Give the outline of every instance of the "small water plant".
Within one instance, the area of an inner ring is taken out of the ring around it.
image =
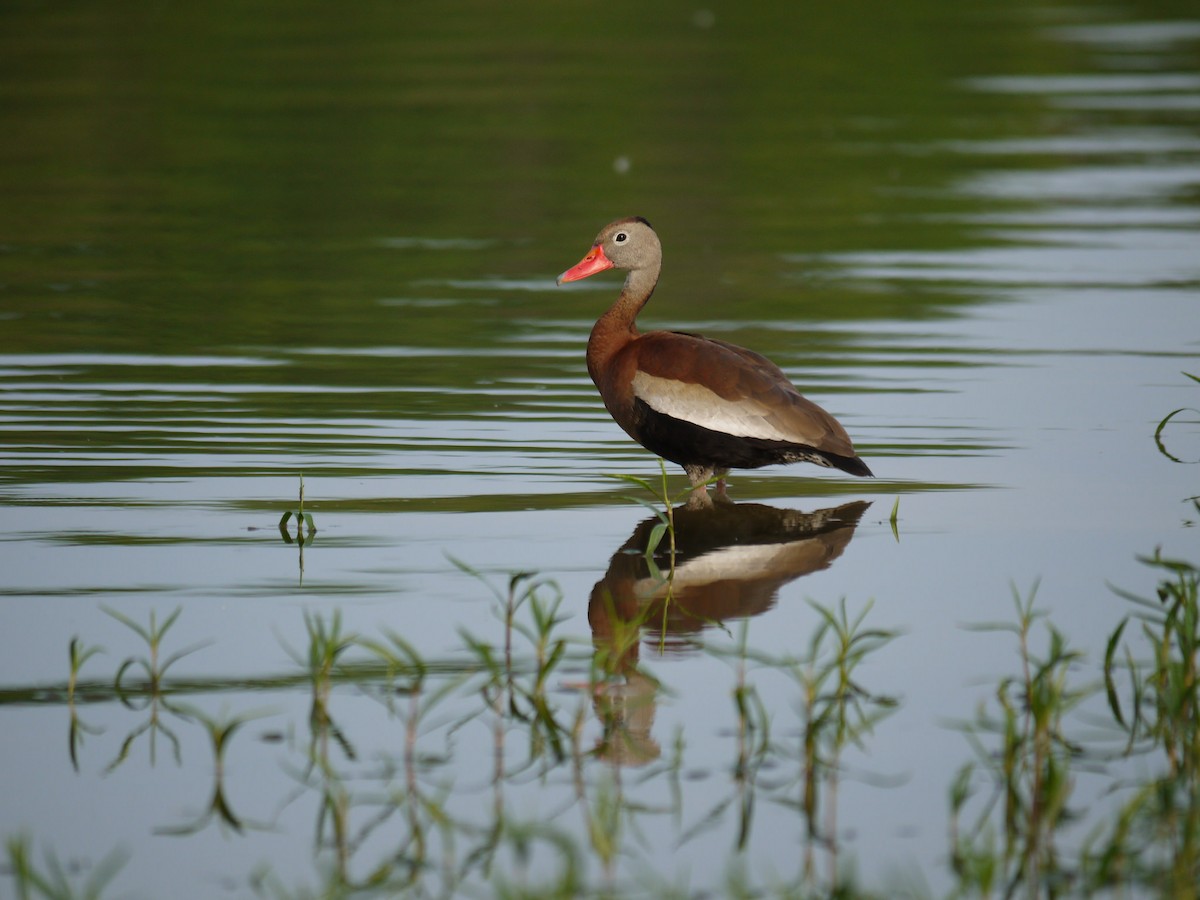
[[[1163,417],[1158,424],[1154,433],[1154,439],[1159,452],[1168,459],[1177,463],[1189,462],[1182,459],[1168,451],[1163,435],[1169,424],[1178,417],[1185,413],[1200,415],[1200,410],[1193,407],[1181,407],[1170,412]],[[1200,385],[1200,377],[1183,371],[1184,376]],[[1194,419],[1190,424],[1199,424]],[[1189,460],[1193,463],[1200,462],[1199,460]]]
[[[190,694],[242,696],[256,687],[312,694],[307,739],[290,740],[291,728],[273,730],[296,786],[280,807],[310,799],[317,883],[288,890],[268,868],[251,874],[245,886],[264,897],[512,894],[516,896],[620,896],[637,891],[691,897],[685,877],[655,872],[643,838],[666,831],[676,846],[721,837],[728,855],[723,886],[728,896],[869,896],[858,882],[839,796],[879,723],[900,701],[870,686],[867,665],[898,633],[872,624],[872,609],[812,602],[801,647],[773,653],[754,648],[752,619],[744,619],[703,651],[727,661],[732,675],[717,686],[728,700],[666,742],[653,733],[655,704],[669,692],[636,659],[638,617],[589,641],[568,635],[562,591],[553,580],[527,571],[491,577],[459,564],[494,591],[497,626],[462,636],[460,651],[435,660],[397,629],[368,635],[346,629],[339,611],[303,614],[307,643],[292,654],[291,671],[258,679],[181,679],[168,645],[179,628],[179,612],[139,621],[117,614],[146,649],[118,661],[116,676],[81,679],[100,649],[75,637],[68,648],[71,668],[62,684],[38,690],[39,701],[71,705],[72,697],[150,710],[149,719],[126,738],[118,763],[138,735],[161,728],[160,711],[202,728],[213,756],[207,806],[153,832],[185,838],[215,825],[228,834],[259,827],[235,810],[248,804],[223,777],[225,756],[251,749],[245,725],[258,715],[243,709],[212,716],[183,701]],[[949,784],[951,896],[1119,895],[1193,897],[1200,873],[1200,569],[1157,552],[1142,560],[1157,576],[1147,595],[1117,590],[1129,604],[1092,667],[1035,602],[1039,588],[1013,592],[1013,621],[977,627],[1015,642],[1015,663],[995,680],[965,732],[972,756]],[[4,876],[16,884],[19,898],[108,897],[118,854],[82,870],[75,861],[34,860],[29,837],[10,835]],[[791,811],[782,821],[797,834],[787,871],[755,869],[768,809]],[[388,715],[365,721],[338,706],[365,696],[378,699]],[[709,779],[700,796],[685,789],[695,776]],[[708,740],[697,765],[694,727]],[[869,788],[887,785],[877,773],[864,780]]]
[[[336,608],[327,619],[305,610],[304,621],[309,643],[303,656],[288,649],[289,654],[303,666],[311,686],[310,730],[313,743],[311,754],[314,761],[327,757],[327,748],[317,748],[318,743],[325,742],[331,737],[340,745],[346,756],[352,759],[356,756],[355,750],[341,729],[337,727],[330,713],[329,703],[335,671],[343,654],[355,646],[358,640],[355,634],[343,633],[341,612]]]
[[[1007,632],[1018,638],[1019,675],[1001,677],[994,694],[995,710],[981,705],[974,722],[963,728],[977,757],[961,768],[950,787],[952,866],[962,889],[984,896],[1012,891],[1012,885],[1023,884],[1035,892],[1044,887],[1056,896],[1077,880],[1077,868],[1061,858],[1059,835],[1078,815],[1069,805],[1074,785],[1072,766],[1081,753],[1080,745],[1066,736],[1066,716],[1095,691],[1093,687],[1070,684],[1071,669],[1084,657],[1046,620],[1046,650],[1040,655],[1033,648],[1034,624],[1046,618],[1035,606],[1036,583],[1025,599],[1013,588],[1016,624],[995,623],[972,626],[972,630]],[[971,825],[963,825],[968,802],[977,791],[986,790],[986,796]],[[995,830],[992,810],[999,810],[1000,828]]]
[[[634,501],[650,510],[659,520],[651,531],[647,541],[645,554],[654,571],[654,557],[664,536],[668,538],[668,552],[673,560],[676,553],[676,537],[674,517],[674,505],[693,495],[693,489],[689,487],[678,493],[673,497],[670,492],[668,477],[664,460],[659,459],[660,481],[657,486],[652,484],[646,479],[626,474],[615,474],[610,477],[640,488],[652,497],[652,501],[639,496],[631,497]]]
[[[294,542],[289,530],[289,521],[294,517],[297,524],[297,532],[294,540],[302,545],[313,540],[317,532],[313,517],[304,507],[305,501],[305,487],[303,475],[300,475],[298,507],[285,511],[279,522],[279,529],[285,541],[289,543]]]
[[[1139,560],[1161,573],[1154,598],[1117,590],[1136,610],[1120,622],[1108,642],[1104,662],[1105,695],[1113,717],[1128,739],[1125,753],[1152,767],[1153,774],[1134,788],[1119,809],[1113,827],[1094,840],[1089,853],[1089,873],[1091,886],[1123,884],[1158,892],[1162,897],[1192,897],[1200,880],[1200,569],[1187,561],[1163,557],[1159,551]],[[1140,626],[1140,653],[1130,646],[1125,627],[1132,624]]]
[[[629,498],[651,511],[658,521],[649,531],[643,556],[651,577],[665,588],[661,600],[661,621],[659,625],[660,651],[666,639],[667,623],[675,598],[674,587],[679,550],[675,511],[677,505],[686,500],[689,508],[700,503],[694,488],[690,486],[672,496],[664,459],[659,458],[660,480],[656,486],[646,479],[626,474],[616,474],[608,476],[643,489],[653,499],[649,500],[639,495]],[[665,553],[668,568],[663,571],[656,558],[664,537],[668,538]],[[704,487],[717,482],[718,478],[714,476]],[[707,495],[700,495],[700,500],[704,499]]]
[[[844,599],[834,609],[809,600],[808,604],[819,618],[803,654],[775,656],[749,647],[746,624],[732,649],[709,651],[733,661],[737,672],[733,695],[737,718],[737,754],[733,780],[735,795],[708,813],[713,818],[735,799],[739,814],[738,851],[746,849],[762,772],[774,772],[768,798],[798,811],[803,819],[806,838],[798,872],[789,887],[799,896],[857,896],[839,859],[838,794],[845,752],[851,747],[863,748],[876,725],[899,707],[898,697],[868,689],[856,674],[860,666],[899,635],[897,630],[866,627],[865,620],[873,605],[868,602],[856,616],[851,617]],[[774,721],[748,674],[750,667],[760,672],[783,674],[797,692],[795,707],[799,724],[798,732]],[[794,775],[781,781],[777,773],[790,770]],[[819,857],[828,863],[820,872]]]
[[[104,652],[104,648],[97,645],[87,645],[77,636],[71,639],[68,646],[69,658],[69,675],[67,689],[67,704],[73,704],[79,673],[85,663],[94,656]]]
[[[149,733],[151,764],[155,760],[158,734],[163,734],[171,743],[176,761],[180,760],[181,755],[179,738],[162,720],[163,710],[174,712],[166,698],[164,690],[164,680],[171,667],[181,659],[211,642],[200,642],[164,657],[161,652],[164,637],[180,616],[183,607],[177,607],[160,626],[155,611],[150,610],[148,626],[143,626],[117,610],[101,606],[106,613],[138,634],[146,645],[146,655],[128,657],[120,664],[113,681],[114,690],[123,703],[131,708],[141,701],[149,712],[145,722],[128,734],[117,756],[109,767],[109,772],[119,766],[126,758],[135,741],[143,734]],[[140,680],[125,681],[127,672],[140,669],[142,676]]]
[[[249,722],[268,714],[264,712],[248,712],[235,715],[223,714],[219,716],[212,716],[191,705],[178,705],[176,711],[201,725],[210,740],[213,757],[213,788],[206,810],[191,821],[181,825],[157,828],[154,833],[175,836],[185,836],[199,832],[212,820],[237,833],[241,833],[245,827],[244,820],[235,814],[227,798],[224,784],[225,756],[233,735]]]
[[[569,645],[567,639],[558,636],[556,630],[566,617],[561,614],[562,593],[557,583],[526,572],[509,573],[506,590],[500,591],[477,570],[451,557],[455,565],[488,586],[500,603],[499,615],[504,627],[503,657],[498,659],[491,643],[460,629],[460,637],[487,677],[481,689],[490,706],[530,725],[530,762],[540,759],[546,750],[550,750],[556,762],[565,759],[569,727],[560,722],[547,696],[549,677],[565,658]],[[523,636],[533,650],[533,660],[528,679],[520,678],[514,650],[514,635]],[[522,608],[529,610],[530,624],[525,624],[516,616]]]
[[[758,779],[761,772],[779,762],[777,755],[779,748],[772,744],[771,716],[755,684],[748,675],[751,662],[759,662],[770,668],[780,668],[790,665],[790,661],[768,660],[752,651],[749,644],[750,625],[747,619],[740,625],[734,645],[727,650],[714,648],[710,650],[713,655],[726,658],[735,668],[735,682],[731,693],[736,713],[735,735],[737,751],[732,773],[733,795],[723,800],[710,810],[701,822],[703,827],[714,821],[730,806],[737,806],[739,823],[735,847],[740,851],[745,850],[749,844],[757,798]]]
[[[8,838],[6,845],[9,870],[13,879],[16,900],[100,900],[110,894],[108,887],[129,858],[128,852],[119,849],[111,852],[96,864],[84,876],[72,866],[60,861],[52,850],[46,850],[43,866],[39,867],[32,857],[31,840],[26,834],[19,834]]]
[[[88,659],[103,652],[103,647],[86,645],[78,636],[74,636],[69,643],[69,672],[66,695],[70,718],[69,735],[69,753],[73,768],[79,770],[78,752],[81,746],[85,734],[99,735],[103,730],[87,725],[79,718],[75,703],[75,695],[80,671]]]
[[[1034,606],[1035,587],[1024,601],[1015,593],[1017,624],[980,626],[981,630],[1009,631],[1018,638],[1019,673],[999,680],[992,709],[981,706],[976,721],[964,728],[977,757],[961,769],[950,788],[952,864],[960,896],[1052,896],[1122,892],[1132,896],[1193,897],[1200,878],[1200,571],[1193,564],[1155,554],[1138,558],[1161,574],[1153,598],[1115,589],[1135,610],[1120,620],[1105,644],[1101,682],[1074,683],[1083,658]],[[1069,840],[1084,811],[1072,803],[1077,783],[1084,772],[1106,778],[1105,811],[1081,842]],[[1112,721],[1088,718],[1100,737],[1086,740],[1068,732],[1067,717],[1102,698]],[[1044,622],[1046,650],[1039,654],[1033,650],[1034,623]],[[1124,744],[1115,754],[1103,746],[1115,732]],[[1135,760],[1139,765],[1132,771],[1121,763]],[[982,805],[969,805],[982,793]]]
[[[850,618],[844,598],[836,610],[808,601],[821,620],[810,639],[806,657],[792,662],[787,669],[801,691],[798,711],[803,725],[799,750],[802,777],[799,801],[810,837],[828,848],[830,866],[828,875],[830,890],[838,890],[837,794],[843,753],[851,746],[861,746],[876,724],[899,706],[898,697],[866,689],[855,674],[862,662],[897,637],[899,631],[865,627],[864,622],[873,605],[868,601],[856,617]],[[815,875],[810,843],[804,863],[804,876],[807,881]]]

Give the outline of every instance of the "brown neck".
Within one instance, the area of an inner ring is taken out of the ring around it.
[[[594,383],[600,386],[600,374],[614,355],[639,335],[634,320],[650,298],[656,286],[659,274],[658,270],[639,269],[629,271],[619,297],[607,311],[593,326],[587,348],[587,361],[588,369]]]

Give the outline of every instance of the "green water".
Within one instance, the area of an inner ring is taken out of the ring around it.
[[[743,280],[739,314],[773,314],[787,296],[771,261],[779,253],[965,245],[970,235],[937,215],[979,207],[945,191],[946,181],[973,163],[938,151],[940,141],[1004,137],[1029,113],[1026,98],[978,95],[961,80],[993,72],[1071,69],[1070,48],[1028,38],[1036,8],[980,7],[949,15],[942,4],[875,4],[872,8],[711,11],[676,5],[616,4],[598,16],[549,4],[518,4],[498,15],[488,7],[461,3],[438,9],[368,2],[349,9],[258,6],[177,10],[139,4],[13,5],[5,14],[2,166],[5,312],[15,322],[2,336],[8,352],[185,352],[253,346],[489,344],[511,333],[512,317],[545,316],[564,301],[528,297],[468,320],[438,314],[383,315],[375,302],[424,279],[540,278],[563,267],[603,221],[630,212],[645,213],[678,249],[658,310],[665,316],[722,305],[712,289],[728,276]],[[858,297],[853,305],[832,298],[800,305],[800,316],[859,320],[895,310]],[[923,304],[913,296],[903,308],[916,316]],[[917,205],[928,221],[918,226],[909,215]]]

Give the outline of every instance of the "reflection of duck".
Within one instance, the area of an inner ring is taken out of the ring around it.
[[[646,219],[635,217],[617,220],[600,231],[585,258],[559,276],[558,283],[576,281],[615,267],[629,271],[618,299],[593,327],[587,349],[587,367],[612,417],[631,437],[655,454],[683,466],[692,484],[696,503],[707,501],[706,483],[716,474],[719,494],[724,494],[724,477],[730,468],[755,468],[774,463],[805,461],[866,477],[873,473],[857,455],[847,432],[834,417],[801,395],[777,366],[759,354],[728,343],[685,333],[656,331],[640,335],[635,326],[636,317],[652,295],[659,278],[662,254],[659,239]]]
[[[720,503],[704,508],[677,507],[674,511],[676,554],[673,578],[668,579],[670,560],[663,539],[655,559],[661,574],[653,573],[644,553],[651,532],[659,520],[654,517],[640,523],[626,543],[613,555],[604,578],[593,588],[588,615],[595,641],[611,639],[615,622],[643,621],[655,633],[654,642],[668,648],[687,644],[677,638],[696,633],[709,623],[761,614],[772,606],[780,586],[801,576],[825,568],[843,552],[869,502],[859,501],[810,513],[750,503],[734,504]],[[668,608],[662,608],[669,589],[672,597]]]
[[[607,572],[592,590],[588,609],[598,672],[607,678],[595,693],[594,708],[605,729],[597,752],[624,765],[642,764],[658,757],[659,749],[651,734],[657,683],[638,668],[639,644],[644,632],[647,643],[668,652],[686,651],[693,645],[692,636],[708,625],[761,614],[773,606],[779,587],[801,576],[827,568],[845,549],[869,502],[859,501],[810,513],[751,503],[720,503],[700,508],[680,506],[673,511],[676,545],[673,575],[667,539],[661,542],[652,567],[644,552],[658,519],[654,516],[640,523],[627,541],[612,556]]]

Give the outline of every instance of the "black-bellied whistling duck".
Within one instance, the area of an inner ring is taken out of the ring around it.
[[[724,477],[730,468],[754,468],[776,463],[806,461],[859,476],[872,476],[869,467],[857,456],[849,436],[836,419],[800,394],[778,367],[760,354],[725,342],[687,333],[658,331],[641,334],[634,320],[652,295],[659,278],[662,254],[660,241],[647,219],[635,217],[616,220],[601,230],[584,259],[557,277],[558,284],[579,280],[612,268],[628,270],[620,296],[592,329],[587,348],[587,369],[615,422],[650,452],[683,466],[697,495],[706,494],[705,484],[716,475],[719,494],[724,492]]]

